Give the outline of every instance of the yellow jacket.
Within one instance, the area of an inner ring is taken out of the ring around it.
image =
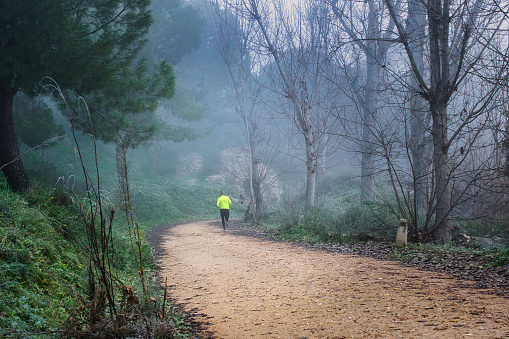
[[[221,209],[229,209],[229,207],[231,204],[232,203],[229,197],[224,195],[221,195],[217,200],[217,206]]]

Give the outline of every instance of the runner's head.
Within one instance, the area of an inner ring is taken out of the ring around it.
[[[224,195],[224,190],[221,189],[220,191],[220,195]]]

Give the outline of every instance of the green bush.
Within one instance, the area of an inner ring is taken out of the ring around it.
[[[169,223],[185,220],[186,216],[175,207],[170,200],[164,195],[153,192],[139,192],[134,199],[134,208],[136,217],[141,223],[153,225]]]
[[[296,203],[288,204],[288,208],[278,216],[279,227],[277,229],[278,237],[292,241],[323,242],[334,242],[355,241],[368,239],[393,240],[397,231],[398,219],[392,212],[391,206],[384,203],[365,202],[361,203],[355,199],[355,191],[346,191],[339,195],[320,198],[320,205],[306,212],[303,204]]]
[[[0,285],[0,337],[53,338],[55,333],[63,329],[80,336],[88,337],[87,320],[92,311],[87,298],[88,290],[88,259],[85,248],[87,243],[86,232],[81,217],[60,189],[47,189],[37,188],[25,195],[16,194],[9,191],[4,181],[0,180]],[[146,321],[150,322],[161,333],[175,333],[176,337],[186,338],[191,336],[182,316],[172,308],[171,302],[166,303],[166,318],[162,321],[157,315],[162,304],[162,292],[155,279],[155,267],[149,245],[142,240],[141,249],[145,278],[151,296],[157,300],[157,304],[140,303],[136,312],[144,315],[138,318],[144,323],[128,325],[126,330],[142,329]],[[120,215],[113,220],[112,229],[112,272],[115,276],[119,287],[131,285],[139,301],[143,300],[141,282],[138,275],[136,258],[132,250],[129,232]],[[120,292],[116,291],[118,300],[120,304]],[[65,232],[72,229],[72,235]]]
[[[127,230],[122,231],[115,231],[113,238],[114,243],[113,247],[115,254],[115,259],[114,264],[115,268],[136,276],[137,272],[137,257],[138,259],[137,249],[133,248],[134,244],[132,243]],[[143,263],[143,267],[149,269],[154,269],[155,265],[153,259],[150,245],[143,240],[142,239],[141,248]]]
[[[346,234],[350,237],[362,236],[363,235],[384,240],[394,240],[398,225],[398,217],[394,215],[390,206],[384,203],[366,202],[359,204],[354,204],[346,208],[343,212],[339,214],[336,224],[336,232],[341,232]]]
[[[506,265],[508,262],[509,264],[509,249],[500,249],[496,254],[491,261],[491,264],[494,266],[500,267]]]

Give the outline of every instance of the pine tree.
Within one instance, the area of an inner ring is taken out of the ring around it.
[[[13,100],[16,93],[22,91],[28,94],[36,94],[40,89],[43,77],[51,77],[62,89],[74,91],[81,94],[98,91],[109,85],[109,80],[131,65],[141,47],[152,20],[149,11],[150,0],[72,0],[68,1],[54,0],[21,1],[17,0],[3,0],[0,4],[0,99],[0,166],[11,188],[16,191],[27,191],[30,187],[30,182],[20,157],[13,117]]]

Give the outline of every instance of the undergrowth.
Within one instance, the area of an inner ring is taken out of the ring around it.
[[[92,325],[91,319],[98,316],[98,311],[89,298],[90,288],[88,276],[89,263],[83,244],[85,229],[82,219],[66,194],[59,189],[50,189],[38,186],[25,195],[10,192],[3,178],[0,182],[0,273],[0,337],[11,338],[45,338],[66,337],[73,338],[77,335],[88,337],[116,337],[129,336],[163,338],[188,338],[192,336],[184,318],[164,297],[164,292],[155,278],[156,272],[149,246],[143,241],[141,245],[151,298],[147,303],[141,296],[141,289],[132,253],[127,245],[129,237],[121,227],[114,227],[113,244],[115,258],[113,270],[121,282],[116,293],[116,302],[122,316],[110,320],[105,312],[103,320]],[[101,297],[99,292],[95,298]]]
[[[297,204],[291,204],[282,212],[265,218],[264,222],[274,229],[278,238],[291,241],[303,241],[311,243],[328,242],[335,242],[339,243],[356,241],[371,240],[386,241],[395,239],[398,221],[390,212],[390,208],[383,203],[367,202],[363,203],[353,202],[340,205],[324,204],[307,211],[305,207]]]
[[[76,295],[84,292],[84,257],[77,246],[65,238],[65,229],[70,226],[79,227],[79,220],[73,210],[52,202],[55,196],[43,193],[37,188],[26,197],[13,193],[7,189],[5,182],[0,181],[0,273],[0,336],[16,336],[21,333],[25,334],[56,331],[68,316],[67,311],[77,303]]]
[[[494,256],[490,263],[494,266],[503,266],[509,263],[509,249],[499,249],[495,255]]]

